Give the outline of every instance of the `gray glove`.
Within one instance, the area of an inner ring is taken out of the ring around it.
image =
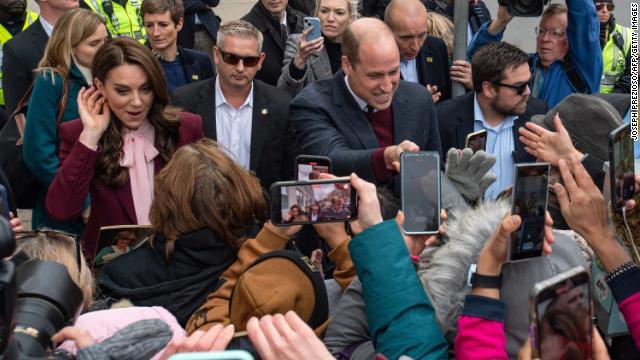
[[[475,153],[469,148],[465,148],[460,155],[457,149],[451,148],[447,154],[447,159],[445,167],[445,174],[454,185],[463,197],[468,201],[475,201],[482,198],[486,190],[497,178],[495,174],[488,172],[496,162],[496,156],[485,152],[481,150]]]
[[[119,330],[111,337],[99,343],[78,350],[76,359],[81,360],[107,360],[116,359],[121,360],[126,359],[130,360],[149,359],[159,352],[164,349],[173,336],[172,332],[166,323],[158,319],[147,319],[135,322]]]

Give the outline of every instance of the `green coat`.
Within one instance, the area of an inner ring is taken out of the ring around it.
[[[53,84],[50,71],[38,75],[35,79],[31,97],[28,106],[24,136],[23,157],[26,165],[42,186],[39,191],[38,200],[33,210],[32,219],[32,225],[33,229],[44,227],[65,231],[80,236],[84,227],[82,220],[79,218],[63,222],[55,222],[48,216],[45,206],[46,191],[53,180],[59,167],[59,161],[58,154],[60,141],[58,137],[56,124],[59,102],[63,92],[62,79],[58,74],[54,74]],[[79,118],[77,103],[78,92],[83,87],[89,86],[78,68],[73,63],[68,76],[69,88],[66,108],[62,118],[63,122],[69,121]]]
[[[434,317],[434,310],[424,291],[411,262],[405,243],[395,220],[389,220],[363,231],[349,242],[349,251],[361,283],[369,329],[376,351],[389,359],[397,359],[403,355],[416,359],[448,359],[448,345]]]

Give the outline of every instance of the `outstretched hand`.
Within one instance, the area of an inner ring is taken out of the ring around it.
[[[496,156],[485,152],[481,150],[475,153],[469,148],[459,151],[452,147],[447,154],[447,160],[445,166],[445,174],[452,182],[463,197],[468,201],[473,201],[482,198],[486,190],[496,179],[496,175],[490,172],[490,170],[496,162]]]
[[[106,100],[98,89],[92,86],[88,89],[83,88],[79,91],[77,100],[78,106],[78,110],[83,126],[83,130],[80,136],[80,141],[84,144],[91,147],[97,146],[99,141],[109,124],[110,120],[110,112],[108,104]]]
[[[549,162],[552,166],[557,167],[560,159],[567,159],[570,155],[574,155],[581,159],[582,154],[575,148],[567,131],[563,125],[559,114],[555,114],[554,121],[556,132],[550,131],[532,122],[525,123],[525,127],[518,129],[520,135],[519,139],[525,146],[525,150],[530,154],[539,160],[545,162]]]

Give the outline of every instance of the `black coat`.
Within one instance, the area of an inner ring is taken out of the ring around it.
[[[273,182],[292,178],[294,167],[293,161],[295,154],[292,148],[294,141],[289,129],[289,95],[284,91],[256,80],[253,89],[253,113],[251,133],[250,158],[250,170],[254,171],[259,179],[263,188],[268,189]],[[172,95],[172,103],[189,112],[197,114],[202,117],[204,133],[206,137],[216,140],[215,85],[215,78],[193,83],[175,89]]]
[[[211,78],[215,76],[215,72],[210,57],[206,54],[202,52],[188,49],[178,46],[178,56],[186,78],[190,83]]]
[[[261,80],[270,85],[277,86],[277,82],[281,74],[283,63],[285,47],[286,43],[282,41],[280,33],[280,27],[279,20],[269,14],[259,0],[254,7],[242,19],[254,25],[263,35],[263,41],[262,50],[266,55],[261,70],[256,74],[256,79]],[[289,35],[302,32],[304,14],[287,6],[286,12],[287,14],[287,23]]]
[[[218,30],[220,25],[220,19],[211,9],[219,4],[220,0],[185,0],[184,4],[185,10],[183,29],[179,32],[177,41],[180,46],[190,49],[194,48],[194,37],[195,17],[197,15],[202,25],[212,39],[216,39]]]
[[[206,299],[207,295],[215,291],[220,284],[218,278],[236,259],[236,250],[221,240],[208,228],[180,236],[176,241],[173,254],[169,262],[165,260],[166,240],[161,236],[157,236],[153,247],[148,243],[139,248],[108,262],[102,269],[97,279],[97,283],[104,296],[120,299],[128,299],[137,306],[162,306],[172,313],[177,319],[181,326],[185,326],[192,313],[196,311]]]
[[[474,131],[474,102],[475,92],[471,91],[461,96],[443,102],[439,102],[436,107],[438,118],[442,150],[444,154],[452,147],[459,149],[464,148],[466,135]],[[516,163],[535,161],[535,158],[524,150],[524,146],[519,140],[518,128],[524,126],[524,123],[530,120],[533,115],[542,115],[546,114],[548,107],[544,100],[532,97],[528,97],[527,108],[524,114],[519,116],[515,122],[513,127],[514,145],[515,148],[513,156]]]
[[[48,41],[48,36],[43,27],[40,21],[35,21],[33,24],[4,44],[3,49],[2,70],[3,76],[2,80],[5,100],[5,107],[7,114],[12,114],[15,109],[34,79],[33,70],[35,70],[39,62],[43,57],[45,48]]]
[[[431,85],[436,85],[441,93],[440,101],[451,98],[451,81],[449,67],[449,58],[446,46],[442,39],[428,35],[421,49],[416,58],[416,63],[418,72],[419,82],[422,86]]]

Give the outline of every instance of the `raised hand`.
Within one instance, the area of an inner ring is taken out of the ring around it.
[[[467,90],[471,90],[473,88],[472,69],[471,64],[464,60],[455,60],[450,68],[450,75],[452,81],[456,81],[462,84]]]
[[[78,105],[78,109],[83,126],[83,130],[80,136],[80,141],[87,146],[92,147],[97,146],[99,141],[109,124],[110,120],[110,110],[107,102],[98,89],[94,87],[87,89],[83,88],[79,91],[77,101]]]
[[[563,158],[566,160],[570,155],[574,155],[581,159],[582,154],[575,148],[567,131],[564,127],[558,114],[555,115],[554,122],[556,132],[549,131],[542,127],[531,122],[525,123],[525,127],[518,129],[520,135],[519,139],[525,146],[525,150],[530,154],[534,156],[540,161],[549,162],[553,167],[558,167],[558,161]]]

